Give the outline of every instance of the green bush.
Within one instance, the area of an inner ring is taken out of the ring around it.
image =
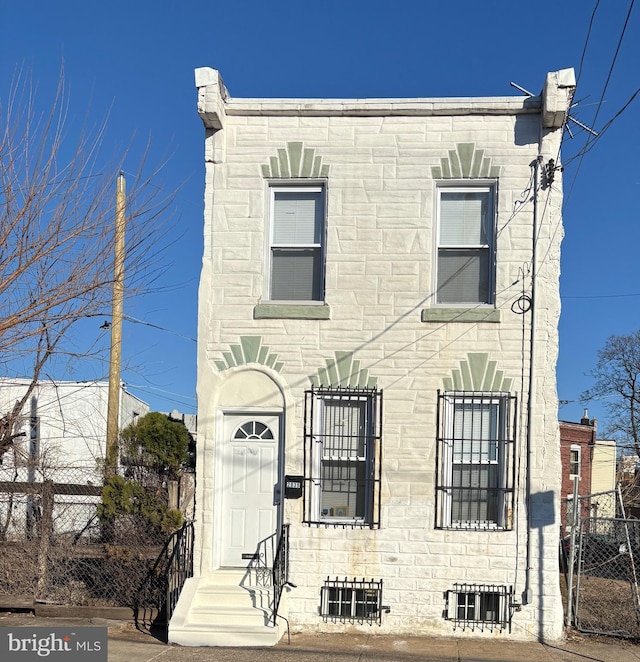
[[[138,481],[126,479],[120,476],[114,476],[109,478],[102,491],[102,502],[98,506],[97,512],[101,523],[112,527],[119,518],[127,517],[144,525],[149,534],[158,533],[168,533],[180,527],[183,521],[182,513],[178,510],[169,509],[163,496],[146,489]],[[143,530],[139,533],[143,537]]]
[[[174,479],[182,467],[190,463],[190,452],[193,440],[185,425],[159,412],[150,412],[123,430],[120,436],[120,443],[123,460],[130,465],[147,467],[160,475],[164,475]]]

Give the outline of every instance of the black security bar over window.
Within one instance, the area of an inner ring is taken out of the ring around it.
[[[378,528],[380,523],[380,498],[382,391],[372,388],[314,387],[305,393],[304,456],[304,522],[315,525]]]
[[[502,631],[507,628],[511,630],[513,586],[464,583],[455,583],[453,589],[446,592],[446,602],[445,617],[454,622],[454,628],[459,627],[463,628],[497,630]]]
[[[389,607],[382,605],[382,580],[376,581],[338,579],[332,580],[328,577],[321,589],[321,595],[320,614],[326,621],[358,623],[381,624],[382,612],[390,611]]]
[[[513,526],[515,466],[515,435],[516,397],[507,393],[489,392],[438,392],[436,502],[436,528],[476,530],[511,530]]]

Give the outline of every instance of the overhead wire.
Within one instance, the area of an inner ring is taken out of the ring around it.
[[[591,125],[595,126],[599,114],[613,73],[628,25],[635,0],[631,0],[629,6],[625,20],[606,79],[600,98],[597,105],[595,114]],[[579,154],[579,159],[570,188],[565,198],[566,202],[570,198],[585,155],[590,148],[590,145],[595,142],[597,136],[593,136],[589,134],[583,147]],[[584,58],[591,29],[598,3],[597,3],[593,13],[583,51],[583,56],[581,62],[581,66]],[[635,93],[630,101],[625,104],[625,109],[637,93]],[[579,75],[582,74],[580,69]],[[576,156],[571,161],[575,160]],[[620,114],[619,112],[616,117]]]
[[[587,33],[580,60],[578,73],[576,80],[576,85],[579,84],[582,72],[585,57],[589,41],[595,18],[596,13],[600,4],[600,0],[596,0],[595,6],[592,12]]]

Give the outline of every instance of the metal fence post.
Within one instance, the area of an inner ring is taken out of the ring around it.
[[[576,555],[575,545],[577,528],[578,526],[580,505],[578,495],[578,476],[574,476],[573,497],[573,508],[571,528],[569,554],[568,584],[567,607],[566,624],[570,627],[573,623],[573,602],[574,598],[573,591],[573,580]]]
[[[40,526],[40,541],[38,553],[38,578],[36,590],[36,598],[44,595],[47,583],[48,565],[48,560],[53,517],[54,493],[53,482],[50,480],[46,480],[42,483],[41,504],[42,512]]]

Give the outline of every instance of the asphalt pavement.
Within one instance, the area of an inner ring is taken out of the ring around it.
[[[506,637],[452,638],[380,636],[375,634],[291,634],[290,639],[285,635],[277,646],[266,648],[183,647],[166,644],[147,631],[138,629],[130,622],[99,619],[44,618],[26,614],[0,613],[0,627],[55,627],[68,625],[108,627],[108,662],[254,662],[258,659],[262,662],[406,662],[422,660],[437,662],[640,662],[640,645],[625,640],[568,633],[566,639],[557,643],[518,642]]]

